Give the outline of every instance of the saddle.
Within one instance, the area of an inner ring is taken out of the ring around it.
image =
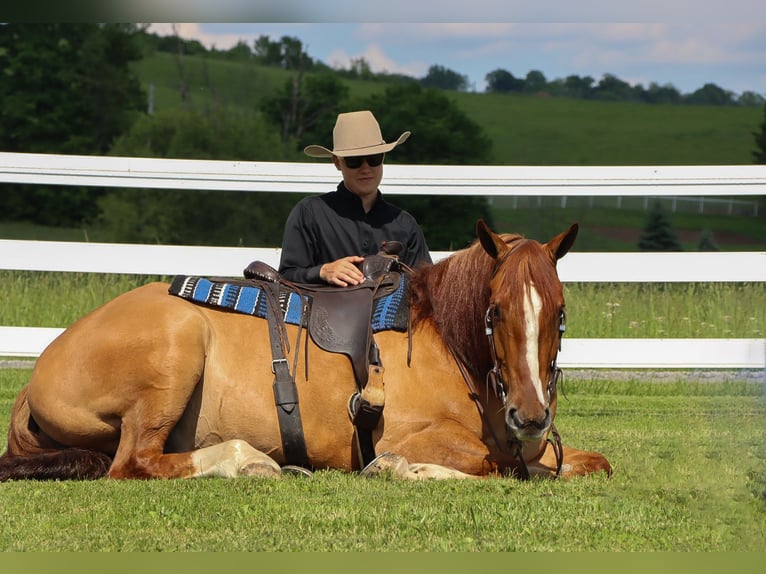
[[[244,275],[247,279],[276,283],[307,297],[310,301],[307,325],[310,336],[319,347],[328,352],[345,354],[350,360],[358,386],[363,389],[368,379],[371,348],[375,347],[372,337],[371,320],[374,303],[377,299],[389,295],[397,289],[401,280],[397,256],[384,252],[374,255],[367,256],[359,267],[364,276],[363,282],[355,286],[341,287],[327,285],[294,283],[285,279],[272,267],[261,261],[254,261],[245,268]]]
[[[384,407],[383,368],[373,336],[371,322],[374,303],[377,299],[391,294],[399,288],[402,268],[397,256],[403,246],[397,242],[386,242],[378,254],[365,257],[360,267],[365,279],[357,286],[341,287],[326,285],[294,283],[285,279],[272,267],[261,261],[253,261],[244,270],[244,278],[272,286],[273,291],[278,291],[280,285],[305,297],[308,302],[308,318],[304,320],[310,336],[319,347],[328,352],[345,354],[351,362],[358,389],[349,399],[348,412],[356,431],[358,455],[365,467],[376,457],[371,431],[377,427]],[[275,394],[283,445],[288,460],[307,466],[307,460],[294,377],[289,373],[283,353],[280,333],[284,333],[284,324],[273,312],[268,318],[275,376]],[[308,374],[308,359],[306,346],[306,368]]]

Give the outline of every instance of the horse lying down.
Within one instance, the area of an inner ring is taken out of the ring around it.
[[[512,234],[496,234],[479,220],[476,243],[435,264],[403,272],[406,329],[361,333],[364,344],[374,343],[375,361],[366,356],[366,372],[342,353],[327,351],[307,327],[322,323],[320,295],[299,293],[296,322],[276,320],[277,308],[285,306],[285,286],[274,279],[261,285],[265,318],[168,295],[169,284],[152,283],[123,294],[75,322],[45,349],[12,408],[6,451],[0,459],[0,480],[35,479],[151,478],[264,476],[277,478],[289,469],[341,469],[369,476],[384,472],[408,479],[513,476],[568,477],[612,470],[604,455],[563,446],[554,424],[557,407],[558,354],[565,320],[565,303],[555,263],[569,251],[577,234],[576,224],[544,244]],[[357,334],[349,346],[359,346]],[[333,313],[342,315],[348,304]]]

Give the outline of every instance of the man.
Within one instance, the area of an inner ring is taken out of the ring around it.
[[[299,283],[327,283],[343,287],[360,284],[365,278],[357,265],[363,261],[363,256],[378,253],[384,242],[397,241],[404,246],[398,258],[411,267],[432,262],[423,233],[412,215],[385,201],[378,187],[382,180],[384,155],[406,140],[410,136],[410,131],[403,132],[395,142],[386,143],[382,136],[378,122],[369,110],[338,114],[333,133],[333,150],[314,144],[305,148],[304,153],[312,157],[330,157],[343,178],[336,191],[303,199],[291,210],[285,225],[279,271],[286,279]]]

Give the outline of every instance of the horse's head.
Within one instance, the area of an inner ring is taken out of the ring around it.
[[[577,223],[545,244],[515,236],[505,237],[493,233],[482,220],[477,223],[478,237],[482,247],[493,258],[495,267],[490,284],[490,301],[486,312],[485,325],[493,361],[488,380],[503,397],[506,425],[515,438],[523,441],[540,439],[550,430],[556,410],[556,381],[558,373],[556,359],[565,322],[565,309],[563,288],[556,271],[556,262],[568,252],[576,237],[578,229]]]

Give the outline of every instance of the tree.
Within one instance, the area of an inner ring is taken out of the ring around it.
[[[509,71],[502,69],[497,69],[485,75],[485,80],[487,84],[486,92],[495,93],[500,93],[521,92],[524,88],[524,80],[516,78]]]
[[[652,82],[644,93],[643,96],[644,101],[654,104],[676,104],[681,102],[682,98],[680,92],[671,84],[659,85],[656,83]]]
[[[342,110],[348,97],[348,88],[334,73],[327,73],[303,76],[300,72],[286,81],[282,91],[264,101],[262,108],[267,117],[280,127],[282,142],[286,145],[293,141],[298,149],[325,137],[327,133],[331,133],[335,117]]]
[[[189,191],[146,189],[112,189],[99,200],[100,215],[97,224],[110,241],[188,244],[266,246],[280,244],[283,222],[295,200],[287,194],[274,194],[214,191]],[[112,155],[171,158],[279,161],[295,160],[297,156],[284,156],[278,134],[259,113],[223,108],[214,113],[205,113],[192,109],[162,109],[156,115],[143,117],[117,142],[112,151]]]
[[[670,222],[663,211],[658,201],[649,213],[638,243],[638,248],[642,251],[681,251],[683,250],[672,227]]]
[[[528,72],[524,82],[524,91],[531,93],[541,93],[547,91],[547,80],[544,74],[538,70],[532,70]]]
[[[633,99],[633,89],[628,83],[611,74],[605,74],[593,90],[593,96],[598,99],[611,101],[628,100]]]
[[[760,164],[766,164],[766,105],[764,105],[764,118],[760,128],[760,132],[753,132],[756,144],[756,150],[753,151],[753,158],[755,163]]]
[[[293,70],[301,69],[308,70],[314,68],[314,62],[305,51],[301,40],[296,37],[284,36],[278,41],[272,41],[268,36],[262,35],[254,42],[254,47],[253,52],[256,62],[263,65],[280,67],[284,69]]]
[[[576,75],[571,75],[566,77],[564,83],[566,95],[573,98],[589,98],[595,81],[591,76],[580,77]]]
[[[707,251],[705,252],[714,251],[719,251],[719,248],[714,239],[712,230],[708,229],[704,229],[701,234],[697,246],[697,251]]]
[[[731,105],[735,102],[733,93],[722,88],[712,83],[708,83],[683,99],[688,103],[704,105]]]
[[[438,65],[432,65],[429,69],[427,74],[421,81],[422,86],[428,88],[434,88],[448,90],[465,91],[468,86],[468,80],[467,76],[458,73],[445,67]]]
[[[0,67],[3,71],[3,79],[0,83],[0,149],[11,152],[82,154],[105,154],[116,138],[129,127],[147,101],[138,80],[128,65],[142,56],[140,44],[136,40],[137,28],[132,25],[78,23],[12,24],[0,25]],[[11,220],[25,220],[48,225],[77,225],[95,215],[97,190],[36,187],[32,189],[8,185],[0,196],[0,217]]]
[[[745,106],[758,106],[766,104],[766,98],[759,94],[755,92],[751,91],[746,91],[741,94],[737,100],[738,105]]]
[[[384,93],[371,96],[361,102],[356,109],[371,109],[379,121],[384,138],[389,142],[405,129],[413,133],[405,144],[396,148],[385,161],[407,164],[452,164],[463,165],[488,163],[492,158],[491,141],[477,124],[463,113],[454,101],[442,91],[422,88],[419,84],[399,84],[386,89]],[[430,248],[434,250],[449,250],[461,248],[474,239],[476,219],[483,218],[491,225],[491,217],[486,197],[413,196],[397,198],[396,203],[413,214],[422,227]],[[385,189],[385,176],[382,184]]]

